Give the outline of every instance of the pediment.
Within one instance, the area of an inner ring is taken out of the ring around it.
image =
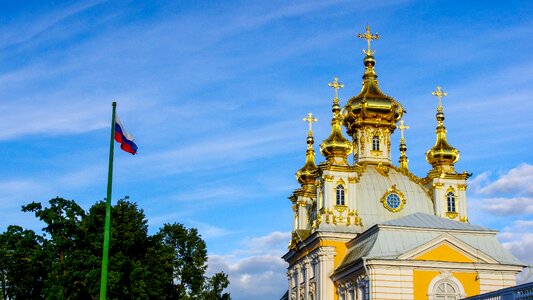
[[[498,263],[493,258],[477,249],[462,241],[448,233],[444,233],[430,241],[407,252],[398,257],[399,259],[412,260],[437,261],[467,263]]]

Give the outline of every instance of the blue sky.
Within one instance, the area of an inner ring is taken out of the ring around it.
[[[42,226],[30,215],[20,212],[21,205],[34,201],[44,202],[56,196],[73,199],[86,208],[105,197],[111,101],[118,101],[118,113],[127,130],[135,135],[140,154],[115,153],[114,200],[127,195],[144,209],[153,233],[165,222],[178,222],[197,227],[209,246],[211,272],[223,269],[230,274],[233,299],[273,299],[285,292],[285,263],[278,257],[285,252],[292,224],[292,213],[288,196],[298,186],[293,174],[304,164],[307,126],[301,119],[312,111],[320,120],[314,127],[317,144],[329,135],[333,92],[327,85],[336,75],[346,87],[339,92],[342,104],[360,90],[364,41],[355,38],[368,23],[382,38],[374,44],[380,87],[406,107],[405,123],[411,127],[406,134],[411,171],[422,177],[430,170],[423,153],[434,144],[436,99],[430,95],[438,84],[450,95],[443,100],[449,142],[462,152],[456,169],[473,173],[468,192],[470,222],[501,230],[500,239],[513,253],[531,265],[533,258],[527,249],[533,247],[533,160],[532,150],[533,80],[533,5],[526,1],[394,1],[1,1],[0,18],[0,167],[0,231],[13,223],[37,230]],[[398,148],[399,132],[393,136],[393,150]]]

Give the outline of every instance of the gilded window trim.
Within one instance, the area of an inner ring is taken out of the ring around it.
[[[459,203],[458,195],[453,186],[449,186],[446,191],[444,195],[444,197],[446,205],[446,214],[449,218],[454,219],[458,214],[458,201]],[[448,195],[450,192],[453,193],[454,199],[454,205],[455,211],[451,211],[449,210],[448,199]]]
[[[386,209],[394,213],[398,212],[403,209],[406,203],[406,199],[404,194],[400,191],[397,188],[395,184],[392,187],[387,190],[381,198],[380,201]],[[389,206],[386,200],[387,196],[393,193],[399,195],[400,201],[401,199],[400,204],[397,208],[393,208]]]
[[[348,192],[347,186],[343,179],[341,177],[335,184],[333,187],[333,191],[335,196],[335,202],[334,200],[335,206],[345,206],[347,202],[347,190]],[[344,204],[337,204],[337,188],[340,184],[343,188],[344,192]]]

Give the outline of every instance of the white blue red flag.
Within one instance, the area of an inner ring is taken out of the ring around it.
[[[132,154],[136,154],[138,148],[136,144],[134,142],[134,137],[130,134],[126,132],[118,116],[115,116],[115,133],[114,137],[115,141],[116,141],[121,144],[121,149],[127,152]]]

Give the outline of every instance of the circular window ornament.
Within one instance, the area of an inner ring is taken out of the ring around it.
[[[399,191],[396,187],[396,185],[394,185],[389,189],[388,189],[381,199],[381,201],[386,209],[392,212],[397,212],[401,210],[405,204],[406,202],[405,197],[402,192]]]

